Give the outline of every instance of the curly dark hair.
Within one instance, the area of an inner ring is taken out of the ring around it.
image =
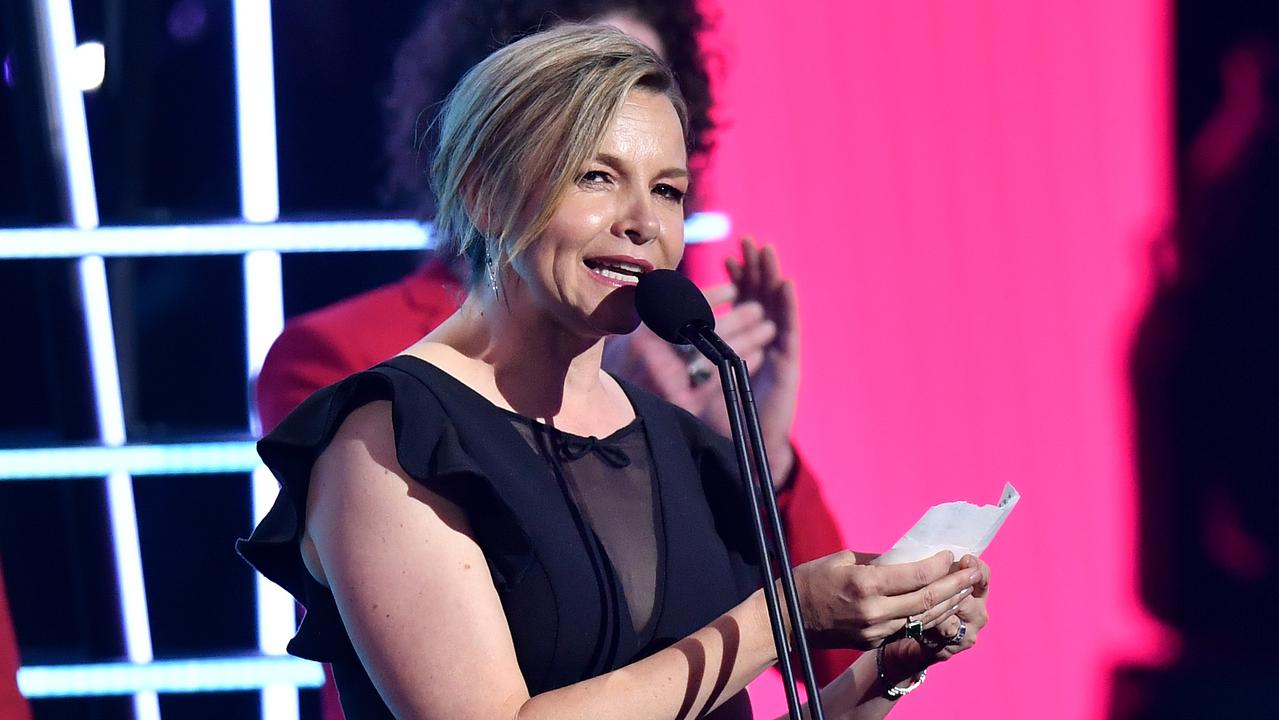
[[[448,94],[470,68],[504,44],[559,22],[583,22],[612,13],[623,13],[652,26],[663,43],[665,59],[675,75],[689,110],[690,169],[696,177],[713,148],[712,98],[707,56],[699,39],[711,23],[692,0],[456,0],[436,0],[427,6],[415,28],[408,34],[397,52],[385,105],[386,138],[384,148],[388,165],[383,191],[385,203],[426,220],[434,214],[435,202],[426,175],[431,149],[425,132]]]

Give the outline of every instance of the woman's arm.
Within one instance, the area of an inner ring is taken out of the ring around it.
[[[396,460],[389,402],[374,402],[351,413],[312,471],[303,552],[309,570],[332,591],[353,643],[380,694],[397,717],[493,720],[552,718],[693,718],[733,695],[777,659],[761,591],[691,635],[645,659],[598,677],[532,697],[523,681],[507,623],[484,558],[459,507],[408,478]],[[927,586],[895,598],[880,598],[855,612],[923,613],[926,598],[950,597],[969,583],[967,573],[947,573],[949,561],[909,570],[911,581],[925,577]],[[887,627],[892,618],[874,618]],[[879,576],[883,568],[866,568]]]

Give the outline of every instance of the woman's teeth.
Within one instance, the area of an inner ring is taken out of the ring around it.
[[[607,263],[591,260],[587,260],[586,264],[590,270],[616,282],[628,284],[637,284],[639,276],[645,272],[643,268],[635,264],[618,261],[611,261]]]
[[[593,270],[606,277],[616,281],[631,284],[638,284],[638,278],[636,275],[619,272],[607,267],[598,267]]]

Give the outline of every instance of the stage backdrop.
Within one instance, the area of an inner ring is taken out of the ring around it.
[[[993,566],[992,622],[974,651],[934,671],[919,692],[903,700],[893,717],[1102,718],[1109,670],[1116,660],[1157,653],[1160,635],[1135,602],[1134,484],[1124,364],[1132,323],[1144,299],[1146,249],[1166,218],[1170,194],[1169,9],[1166,0],[914,0],[786,3],[733,1],[720,4],[721,18],[711,40],[725,61],[719,95],[723,127],[709,184],[710,208],[730,213],[736,229],[780,246],[786,270],[798,283],[803,316],[804,376],[796,443],[816,469],[851,546],[871,551],[886,548],[932,504],[959,499],[993,502],[1009,481],[1024,497],[985,558]],[[784,708],[778,695],[756,691],[756,703],[771,712]],[[702,247],[700,262],[718,250]]]

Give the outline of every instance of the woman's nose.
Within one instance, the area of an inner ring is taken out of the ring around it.
[[[652,206],[646,193],[644,198],[635,198],[630,201],[619,216],[616,234],[624,235],[632,242],[636,244],[644,244],[658,237],[661,229],[660,219]]]

